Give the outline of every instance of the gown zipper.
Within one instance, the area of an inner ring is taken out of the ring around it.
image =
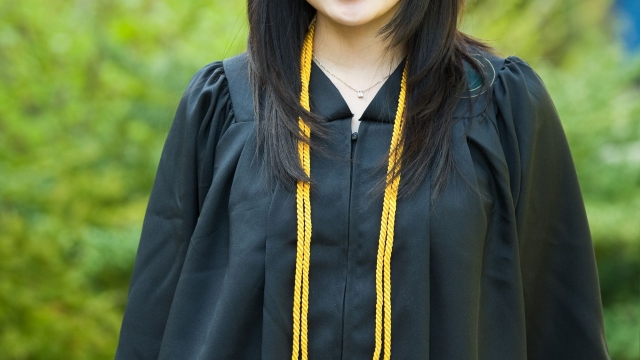
[[[352,186],[353,176],[353,161],[355,148],[358,137],[358,132],[352,132],[351,137],[350,162],[350,185],[349,192],[348,213],[348,217],[347,221],[348,225],[347,240],[347,275],[349,270],[348,265],[349,248],[350,238],[350,233],[351,227],[350,223],[351,207]],[[345,278],[345,282],[343,295],[342,328],[341,355],[341,359],[344,358],[344,329],[345,317],[346,297],[348,274]]]

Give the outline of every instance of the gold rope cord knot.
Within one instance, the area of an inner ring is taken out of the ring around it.
[[[376,270],[376,303],[374,360],[379,360],[384,347],[383,358],[389,360],[391,352],[391,257],[393,244],[396,207],[401,165],[399,161],[403,149],[402,138],[407,77],[407,67],[405,63],[389,154],[389,160],[383,204]],[[305,181],[298,181],[296,193],[297,238],[295,275],[294,280],[292,360],[308,360],[308,321],[309,299],[309,270],[310,266],[311,222],[310,183]],[[300,104],[305,110],[310,111],[309,88],[313,51],[313,39],[315,31],[315,21],[310,26],[303,43],[300,62],[301,68],[301,87]],[[306,175],[310,178],[310,149],[308,141],[310,137],[310,127],[299,117],[298,122],[301,134],[306,141],[298,140],[299,161]]]

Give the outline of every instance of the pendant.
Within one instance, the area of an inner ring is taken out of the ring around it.
[[[362,99],[364,96],[364,92],[362,91],[357,91],[358,95],[358,98]]]

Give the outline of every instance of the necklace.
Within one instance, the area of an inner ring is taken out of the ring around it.
[[[368,91],[385,80],[391,76],[391,74],[388,75],[383,78],[368,88],[363,90],[359,90],[351,86],[343,80],[341,79],[330,71],[319,61],[315,55],[312,55],[315,62],[326,72],[341,82],[346,86],[352,90],[357,92],[358,97],[359,99],[363,99],[364,97],[364,93]]]

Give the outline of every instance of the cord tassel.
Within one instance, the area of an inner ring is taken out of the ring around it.
[[[404,113],[408,72],[406,64],[402,76],[400,93],[389,153],[389,162],[387,171],[376,266],[376,300],[374,360],[379,360],[382,353],[384,360],[389,360],[391,355],[391,259],[394,236],[396,206],[401,166],[400,158],[403,150],[402,135],[404,123]],[[292,360],[308,360],[308,326],[310,249],[312,228],[311,221],[310,182],[298,181],[296,192],[297,237],[293,308],[293,333]],[[313,53],[313,40],[315,29],[315,20],[310,26],[304,40],[301,56],[301,87],[300,104],[305,110],[310,111],[309,86]],[[310,128],[300,117],[298,121],[300,132],[304,139],[298,141],[299,160],[305,174],[310,178]]]

